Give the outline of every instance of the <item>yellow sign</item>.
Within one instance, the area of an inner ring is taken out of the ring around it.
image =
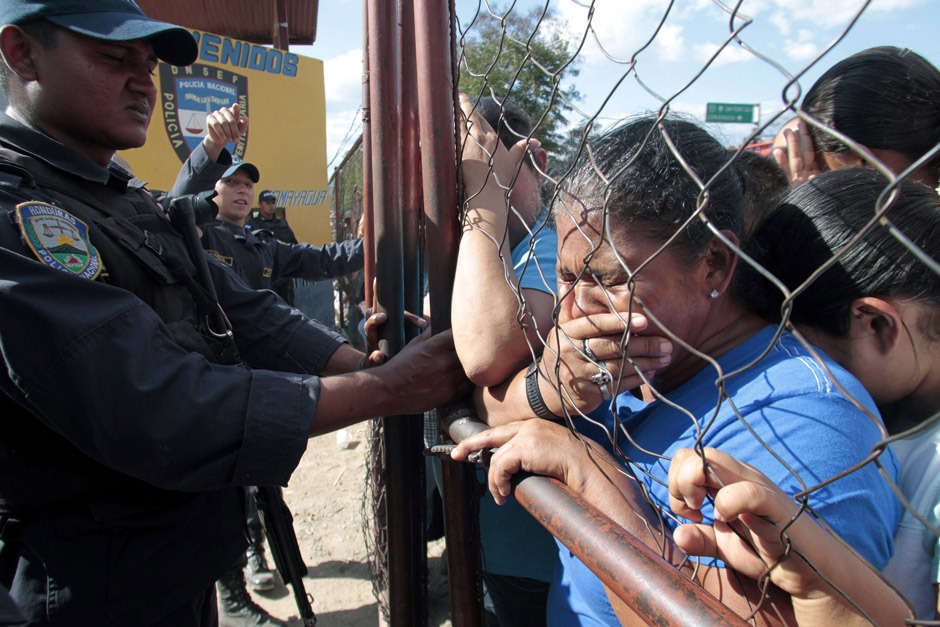
[[[154,78],[159,94],[145,147],[121,152],[137,177],[146,181],[151,189],[170,190],[185,159],[204,137],[206,116],[217,109],[239,103],[242,111],[249,119],[249,129],[239,142],[228,146],[230,152],[259,167],[261,178],[255,193],[268,189],[278,195],[277,206],[285,208],[285,216],[300,241],[321,244],[331,240],[326,159],[325,104],[322,61],[201,31],[192,31],[199,44],[199,57],[193,65],[182,69],[161,62]]]

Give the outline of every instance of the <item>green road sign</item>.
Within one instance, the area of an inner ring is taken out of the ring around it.
[[[705,122],[735,123],[754,123],[754,112],[757,105],[751,104],[713,103],[708,103]]]

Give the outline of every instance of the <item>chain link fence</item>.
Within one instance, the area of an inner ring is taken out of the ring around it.
[[[866,598],[872,575],[858,557],[885,568],[898,522],[916,534],[898,542],[890,576],[930,560],[917,550],[937,545],[936,502],[920,498],[934,477],[910,469],[924,450],[936,457],[937,411],[929,382],[940,282],[937,182],[940,147],[940,72],[911,50],[883,47],[838,65],[808,91],[808,80],[843,57],[840,46],[873,3],[813,9],[841,22],[837,37],[793,71],[767,39],[781,15],[764,10],[755,20],[743,12],[746,3],[698,2],[701,65],[686,74],[663,70],[682,47],[690,7],[674,2],[457,2],[437,24],[437,6],[401,1],[398,26],[406,30],[414,9],[418,44],[403,35],[395,63],[387,47],[371,59],[372,118],[385,145],[394,134],[416,132],[413,114],[390,115],[388,74],[438,66],[468,98],[455,104],[456,151],[465,161],[457,171],[443,158],[452,130],[420,99],[426,237],[433,320],[450,319],[450,302],[434,304],[434,287],[453,238],[446,216],[453,193],[464,243],[480,234],[512,298],[505,303],[500,285],[484,286],[484,320],[506,309],[525,338],[525,351],[514,351],[508,339],[491,356],[516,376],[503,385],[476,371],[470,376],[504,395],[522,386],[533,411],[532,380],[543,398],[542,414],[564,423],[593,469],[619,494],[597,514],[572,494],[573,508],[556,507],[559,488],[520,482],[516,498],[570,548],[591,536],[616,557],[577,554],[640,618],[678,617],[707,600],[686,601],[689,580],[715,591],[713,566],[732,565],[721,585],[744,592],[736,610],[746,621],[790,619],[793,608],[778,595],[798,576],[821,578],[838,601],[875,625],[884,621]],[[377,594],[391,623],[387,542],[393,537],[381,457],[398,455],[379,446],[373,443],[373,494],[363,513],[376,552]],[[774,77],[780,96],[774,103],[688,105],[711,97],[720,65],[756,59],[761,74]],[[337,234],[357,219],[354,186],[363,158],[355,151],[334,177]],[[673,531],[701,510],[706,524],[680,542],[700,557],[675,550]],[[617,571],[616,560],[639,547],[648,552],[641,576]],[[422,26],[447,31],[454,40],[453,59],[438,44],[429,55]],[[494,393],[478,407],[492,423],[506,420]],[[581,94],[582,73],[607,81],[604,94]],[[468,624],[475,591],[455,606],[454,624]],[[712,608],[685,623],[737,620]],[[712,522],[732,502],[742,515],[732,523]],[[458,264],[454,293],[473,288]],[[393,181],[373,173],[387,201]],[[373,162],[399,153],[380,145]],[[563,560],[584,584],[578,560]],[[647,575],[658,584],[630,591]],[[474,578],[471,567],[458,576],[466,583]],[[625,548],[622,539],[635,536],[639,544]],[[884,385],[904,378],[919,385]]]
[[[330,215],[334,241],[359,238],[359,224],[363,217],[362,179],[363,175],[362,160],[362,146],[360,138],[335,170],[330,181],[330,196],[333,201],[333,210]],[[357,327],[363,316],[359,306],[364,300],[364,279],[362,271],[351,275],[334,280],[336,327],[357,349],[364,350],[364,344]]]
[[[937,201],[904,181],[918,180],[937,186],[938,120],[917,98],[938,96],[916,81],[939,83],[936,69],[898,70],[897,81],[885,80],[882,95],[899,97],[893,116],[923,137],[897,162],[891,129],[863,142],[847,119],[858,113],[834,96],[814,94],[814,106],[806,107],[803,77],[840,59],[839,49],[826,56],[851,30],[870,2],[847,14],[841,34],[795,73],[764,52],[766,41],[748,37],[756,22],[729,3],[710,3],[711,18],[726,24],[723,36],[693,75],[665,77],[644,72],[653,58],[675,44],[677,3],[663,1],[656,11],[621,11],[638,18],[633,24],[610,24],[610,3],[570,2],[457,4],[458,84],[474,107],[463,151],[489,158],[489,181],[503,190],[508,219],[497,233],[477,226],[474,209],[487,199],[482,174],[471,189],[465,164],[464,228],[484,233],[506,265],[523,223],[530,261],[508,272],[518,323],[529,328],[533,321],[523,286],[540,265],[555,268],[556,259],[539,259],[535,242],[543,230],[557,229],[559,277],[550,330],[543,327],[528,353],[554,365],[539,375],[555,387],[554,407],[563,406],[566,421],[597,465],[641,487],[623,501],[648,530],[638,538],[669,560],[669,531],[685,521],[669,508],[665,484],[676,441],[697,452],[704,476],[722,484],[705,447],[716,447],[779,480],[795,504],[778,526],[781,553],[764,564],[755,589],[764,590],[785,562],[801,556],[815,571],[814,559],[791,542],[790,531],[806,516],[847,537],[852,552],[886,565],[885,528],[893,535],[897,516],[865,509],[883,506],[888,491],[902,503],[906,523],[916,519],[935,535],[938,531],[920,511],[898,484],[896,459],[886,452],[890,443],[934,431],[940,414],[929,405],[915,418],[886,412],[887,429],[861,387],[811,342],[824,343],[837,360],[864,379],[877,364],[860,364],[819,329],[825,316],[806,310],[811,306],[833,309],[832,318],[847,318],[852,300],[863,296],[857,256],[886,257],[920,277],[913,288],[887,286],[875,295],[894,303],[912,299],[925,307],[923,333],[903,329],[899,340],[925,360],[929,349],[938,265],[935,256]],[[700,89],[721,62],[744,55],[758,60],[762,71],[778,77],[781,99],[751,124],[730,143],[728,126],[704,125],[682,105],[687,94]],[[781,351],[792,353],[825,392],[838,396],[843,409],[784,400],[776,411],[775,367]],[[836,208],[809,214],[814,225],[779,215],[761,233],[759,225],[788,190],[787,175],[816,189],[790,201],[792,209],[834,202]],[[594,110],[586,109],[576,85],[585,58],[602,59],[610,90]],[[786,172],[775,163],[767,144],[775,131],[795,117],[808,131],[794,134]],[[501,108],[488,122],[510,130],[501,149],[474,134],[475,117],[486,117],[480,98],[494,100]],[[542,182],[539,211],[532,213],[517,186],[531,168]],[[651,335],[670,340],[676,365],[658,365],[644,341]],[[623,328],[588,331],[577,319],[615,314]],[[815,156],[817,169],[863,166],[880,175],[821,175],[807,162]],[[712,314],[698,316],[701,299],[688,293],[714,283]],[[700,125],[721,138],[722,159],[704,147]],[[843,412],[845,422],[817,432],[811,423],[827,421],[828,412]],[[759,593],[744,618],[773,610]],[[907,50],[885,50],[904,69],[916,54]],[[849,507],[844,492],[855,489],[877,492]],[[795,164],[800,141],[813,140],[817,151]],[[829,581],[846,603],[876,624],[853,597]],[[786,251],[822,262],[813,268],[786,259]],[[510,159],[513,143],[530,140],[525,157]],[[745,543],[757,541],[744,524],[730,528]],[[697,575],[704,567],[682,560],[675,565]],[[861,327],[849,326],[827,334],[844,338]],[[709,283],[712,272],[724,264],[727,277]],[[725,209],[736,202],[746,209],[738,218]],[[915,204],[924,212],[919,219],[903,215]],[[855,287],[835,290],[818,286],[841,282]],[[514,125],[520,109],[532,124]],[[840,509],[871,520],[846,520]],[[829,197],[845,187],[849,196],[833,201]],[[533,157],[539,147],[548,153],[544,162]],[[789,238],[809,238],[822,232],[814,244]]]

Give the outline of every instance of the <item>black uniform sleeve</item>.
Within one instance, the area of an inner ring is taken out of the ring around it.
[[[211,161],[201,142],[191,153],[183,165],[173,186],[167,195],[174,197],[189,194],[193,194],[213,189],[216,183],[225,171],[232,163],[232,158],[228,150],[223,148],[217,161]]]
[[[283,233],[281,234],[276,233],[276,236],[283,241],[292,244],[297,244],[299,243],[292,229],[288,224],[284,223],[282,229]]]
[[[191,491],[211,490],[230,485],[284,485],[304,451],[319,392],[319,379],[309,376],[210,364],[203,356],[180,349],[153,309],[125,290],[70,275],[0,246],[0,354],[3,360],[0,389],[90,457],[118,471],[165,489]],[[299,346],[316,346],[308,323],[285,319],[275,325],[292,330]],[[241,327],[246,304],[233,297],[231,311]],[[297,363],[308,369],[316,364],[297,358]],[[328,349],[312,349],[322,357]],[[260,342],[261,333],[248,344]]]
[[[308,374],[316,374],[320,372],[339,345],[346,341],[343,337],[287,305],[272,292],[267,290],[252,290],[230,268],[210,257],[209,261],[210,271],[219,296],[220,303],[232,325],[241,356],[253,366],[271,369]]]
[[[275,263],[274,276],[300,278],[308,280],[319,280],[338,277],[352,273],[363,268],[364,262],[364,247],[362,239],[344,241],[334,244],[317,247],[307,244],[290,245],[267,237],[264,242],[273,249]]]

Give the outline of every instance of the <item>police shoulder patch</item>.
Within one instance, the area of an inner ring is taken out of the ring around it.
[[[102,269],[102,263],[99,253],[90,241],[87,224],[59,207],[39,201],[29,201],[17,205],[15,209],[16,219],[20,226],[23,238],[26,244],[41,262],[51,267],[93,280],[98,277]]]

